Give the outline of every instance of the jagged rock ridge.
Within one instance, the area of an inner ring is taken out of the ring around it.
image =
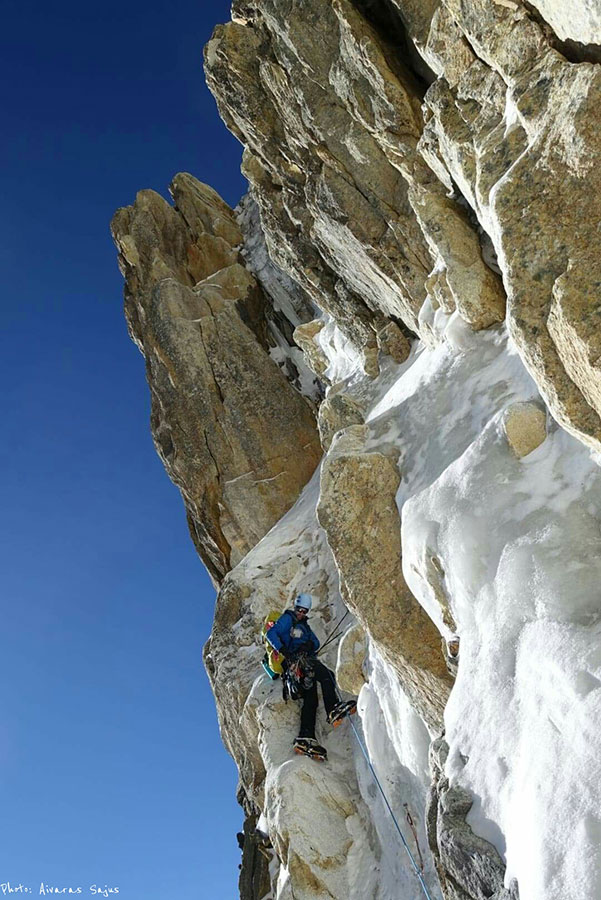
[[[213,190],[188,175],[179,175],[172,184],[175,208],[153,191],[140,191],[133,206],[117,211],[111,224],[126,282],[126,315],[131,335],[145,356],[152,399],[151,423],[155,445],[169,473],[182,492],[193,539],[211,575],[218,583],[292,504],[319,461],[320,448],[314,415],[309,405],[291,385],[269,354],[268,310],[274,310],[238,252],[244,239],[233,212]]]

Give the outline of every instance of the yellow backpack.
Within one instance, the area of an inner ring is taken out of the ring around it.
[[[263,622],[261,633],[261,639],[266,652],[262,661],[263,668],[272,680],[276,679],[282,675],[282,657],[269,642],[266,637],[267,632],[282,615],[281,611],[273,610],[268,613]]]

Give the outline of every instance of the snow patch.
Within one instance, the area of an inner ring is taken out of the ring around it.
[[[326,323],[314,339],[326,355],[329,362],[325,375],[332,385],[344,381],[350,381],[363,377],[363,371],[361,355],[352,341],[345,336],[331,317],[325,315]]]

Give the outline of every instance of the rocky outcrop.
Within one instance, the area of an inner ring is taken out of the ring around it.
[[[118,210],[111,224],[125,280],[126,315],[130,332],[145,357],[152,402],[151,423],[155,445],[172,480],[180,487],[186,508],[192,537],[212,577],[219,582],[293,503],[319,461],[320,449],[314,416],[307,402],[292,386],[269,355],[267,299],[259,284],[242,263],[238,250],[243,238],[232,211],[213,190],[185,174],[173,181],[174,208],[153,191],[140,191],[133,206]]]
[[[327,381],[325,374],[328,367],[328,360],[323,351],[318,345],[315,340],[316,336],[320,333],[325,323],[323,320],[316,319],[300,325],[295,329],[294,336],[295,341],[303,351],[308,364],[316,375],[323,380]]]
[[[232,24],[217,29],[205,52],[207,79],[215,94],[225,121],[247,146],[244,168],[261,211],[262,221],[272,253],[336,320],[341,328],[369,353],[384,316],[399,316],[412,331],[420,331],[418,313],[427,295],[426,278],[433,270],[438,291],[478,329],[503,319],[505,298],[499,278],[483,263],[478,237],[461,208],[415,152],[423,127],[420,107],[424,86],[402,61],[400,28],[377,29],[347,0],[329,4],[313,0],[308,9],[293,4],[235,3]],[[305,15],[323,24],[322,41],[296,40],[304,28]],[[425,17],[420,13],[420,30],[425,32]],[[254,111],[261,109],[260,128]],[[325,34],[329,35],[326,49],[321,45]]]
[[[269,867],[274,851],[265,846],[257,834],[258,816],[252,811],[245,819],[242,832],[237,835],[242,855],[242,860],[240,865],[239,892],[240,900],[262,900],[270,893],[271,881]],[[241,805],[246,805],[241,797]]]
[[[357,696],[366,682],[366,678],[364,669],[366,662],[368,647],[368,640],[364,630],[357,622],[347,630],[339,643],[336,670],[336,681],[341,689]]]
[[[599,213],[597,193],[592,187],[594,157],[598,156],[597,99],[601,75],[598,65],[573,65],[549,45],[544,32],[521,3],[490,3],[486,0],[446,0],[445,7],[471,48],[471,61],[466,55],[465,42],[459,46],[460,60],[454,59],[454,85],[443,78],[458,45],[448,44],[443,55],[428,57],[441,76],[429,89],[424,99],[430,116],[423,139],[427,154],[441,160],[494,244],[508,297],[508,324],[521,354],[557,421],[597,448],[601,437],[601,401],[597,320],[601,313],[596,297],[597,259],[588,260],[586,248],[594,243]]]
[[[488,900],[519,900],[517,881],[513,882],[508,890],[503,887],[505,866],[494,846],[474,833],[465,819],[473,804],[473,798],[469,792],[457,785],[451,786],[444,773],[449,748],[443,737],[432,741],[430,756],[433,781],[429,795],[426,813],[429,846],[437,862],[437,869],[447,900],[470,900],[484,898]]]
[[[377,332],[377,340],[379,349],[385,354],[390,356],[397,364],[405,361],[409,355],[410,351],[410,343],[407,337],[395,323],[390,321]]]
[[[577,42],[583,45],[601,45],[601,10],[596,0],[576,0],[568,5],[558,0],[533,0],[533,5],[550,25],[561,41],[570,41]]]
[[[415,145],[420,134],[420,90],[410,73],[394,60],[394,48],[389,46],[385,77],[371,67],[371,50],[384,60],[384,51],[367,21],[347,2],[325,3],[315,0],[301,7],[294,3],[236,3],[232,23],[217,29],[205,52],[208,83],[215,93],[225,121],[247,146],[243,167],[259,206],[271,253],[362,348],[373,346],[375,327],[384,315],[399,315],[415,329],[419,309],[424,298],[424,279],[431,267],[427,248],[408,201],[407,184],[359,118],[363,114],[402,134]],[[320,42],[302,38],[310,22],[319,23]],[[371,68],[378,83],[376,94],[364,80]],[[380,109],[369,112],[371,99],[381,96]]]
[[[531,403],[521,403],[512,405],[506,412],[504,418],[504,427],[508,441],[516,455],[520,458],[526,456],[542,444],[546,437],[546,413],[538,404]]]
[[[553,414],[561,423],[595,447],[599,446],[601,400],[597,346],[596,259],[587,257],[598,219],[597,192],[590,189],[591,161],[598,153],[595,120],[598,67],[590,64],[575,66],[554,49],[546,31],[521,3],[449,0],[420,7],[398,1],[399,20],[406,28],[404,45],[393,28],[383,28],[379,4],[311,1],[310,6],[259,0],[234,4],[232,24],[218,28],[206,49],[207,78],[227,123],[247,147],[244,168],[259,206],[270,253],[368,354],[383,315],[400,317],[410,329],[428,337],[428,324],[419,313],[424,303],[448,313],[454,309],[476,329],[502,320],[508,291],[510,329]],[[414,53],[403,53],[407,33],[436,78],[425,94],[424,118],[420,109],[425,87]],[[307,21],[320,21],[323,39],[316,43],[303,38]],[[491,261],[490,237],[502,272],[504,288]],[[596,14],[590,3],[581,21]],[[568,210],[578,209],[577,224]]]
[[[318,509],[319,522],[324,529],[339,572],[342,596],[386,659],[396,668],[405,691],[426,723],[436,730],[442,727],[442,716],[450,689],[451,681],[441,653],[439,632],[407,587],[401,569],[400,521],[395,500],[400,478],[395,461],[382,453],[366,451],[367,432],[364,426],[352,426],[339,434],[322,468],[320,498]]]
[[[343,383],[331,387],[319,410],[318,425],[323,450],[328,450],[336,433],[353,424],[363,424],[365,412],[358,401],[343,390]]]
[[[243,237],[239,249],[246,266],[261,286],[269,301],[265,306],[265,314],[268,328],[269,354],[293,385],[306,397],[318,404],[323,395],[322,374],[311,366],[306,353],[306,347],[298,341],[296,335],[309,326],[316,312],[316,308],[307,294],[298,284],[274,264],[269,255],[264,234],[260,226],[259,211],[251,196],[247,193],[234,212]]]

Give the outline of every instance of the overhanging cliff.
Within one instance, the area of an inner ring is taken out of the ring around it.
[[[205,659],[216,697],[222,735],[240,770],[240,802],[272,848],[259,855],[246,844],[242,889],[252,900],[305,898],[414,899],[424,896],[351,730],[320,727],[330,757],[325,767],[291,754],[299,713],[261,671],[258,635],[264,615],[306,590],[316,598],[314,626],[322,639],[347,610],[350,631],[323,655],[345,689],[359,692],[360,734],[434,897],[449,900],[580,900],[601,894],[601,769],[595,742],[601,718],[601,593],[601,425],[598,168],[600,67],[597,61],[598,6],[578,0],[568,20],[560,3],[511,0],[233,0],[231,23],[218,27],[205,50],[206,75],[224,121],[244,145],[243,166],[250,192],[236,211],[189,175],[175,177],[173,207],[149,190],[114,217],[113,230],[126,280],[126,313],[132,336],[145,355],[156,447],[183,496],[194,541],[220,590]]]

